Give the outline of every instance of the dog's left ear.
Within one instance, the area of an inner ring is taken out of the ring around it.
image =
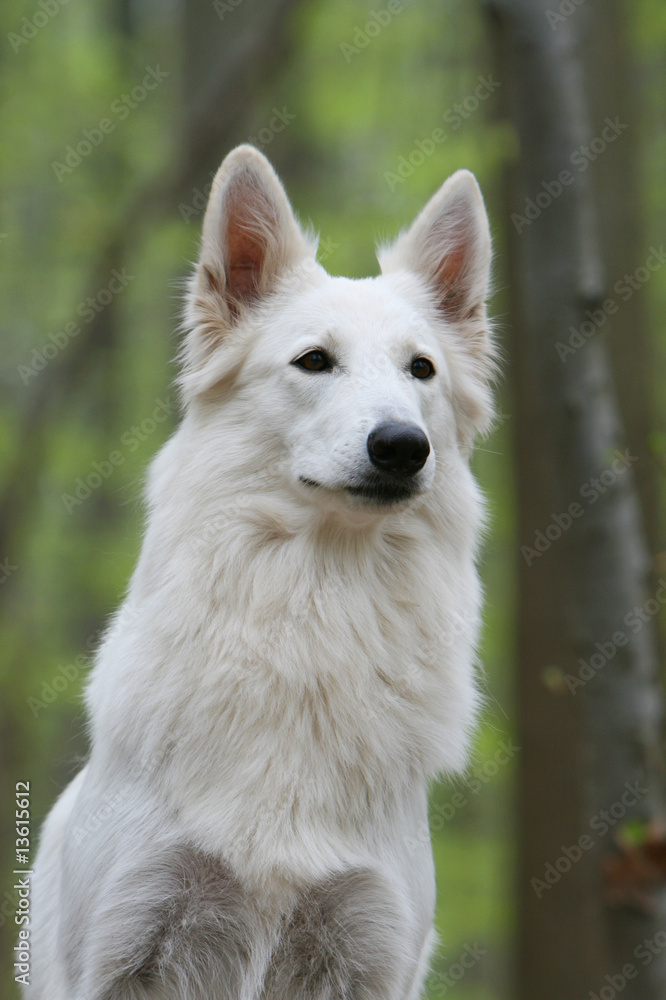
[[[434,295],[435,303],[442,316],[454,324],[475,318],[483,309],[488,289],[491,254],[490,230],[482,196],[473,174],[466,170],[459,170],[449,178],[427,204],[407,231],[401,234],[393,245],[381,250],[378,256],[383,273],[404,269],[414,271],[424,277]],[[469,347],[483,348],[483,344],[470,344]]]

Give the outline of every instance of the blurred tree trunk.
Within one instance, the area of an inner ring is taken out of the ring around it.
[[[631,125],[610,157],[602,156],[592,165],[598,196],[600,233],[610,292],[618,281],[623,282],[621,307],[614,318],[609,346],[614,371],[617,377],[617,393],[628,445],[640,459],[634,471],[644,517],[645,532],[651,557],[663,548],[663,526],[659,522],[658,468],[650,446],[650,437],[655,427],[653,402],[655,367],[655,352],[650,333],[647,286],[627,290],[625,278],[644,265],[651,251],[645,238],[642,205],[639,196],[639,174],[641,133],[637,92],[634,84],[638,75],[628,45],[630,18],[627,7],[618,0],[595,0],[598,7],[592,32],[586,46],[587,57],[593,70],[589,79],[590,102],[593,121],[600,122],[610,113]]]
[[[631,610],[646,607],[650,563],[634,474],[647,459],[627,450],[603,334],[622,313],[605,281],[620,255],[609,260],[606,227],[600,223],[592,157],[612,157],[627,137],[614,105],[590,118],[588,74],[599,73],[596,94],[604,95],[603,73],[582,47],[607,13],[597,5],[556,5],[550,0],[491,0],[507,112],[516,129],[521,152],[510,179],[507,203],[513,338],[511,348],[515,403],[520,528],[519,723],[522,750],[519,815],[519,984],[521,1000],[580,1000],[622,992],[624,1000],[663,1000],[666,982],[663,954],[644,964],[634,950],[664,928],[662,897],[636,884],[621,853],[613,854],[616,834],[633,818],[643,821],[662,817],[661,697],[657,687],[658,665],[653,620]],[[630,375],[640,381],[624,397],[637,399],[645,373],[633,364]],[[621,242],[637,229],[636,210],[631,231],[616,227],[614,238]],[[615,894],[603,874],[615,863]],[[628,404],[634,439],[637,408]],[[636,975],[624,975],[629,963]],[[648,860],[637,850],[635,861]]]
[[[215,170],[224,155],[235,145],[247,140],[254,116],[259,112],[260,128],[271,119],[273,106],[280,103],[278,94],[273,93],[278,70],[288,57],[291,42],[290,15],[301,0],[244,0],[240,4],[226,0],[188,0],[183,10],[183,82],[184,104],[183,127],[183,181],[194,178],[198,181],[208,172]],[[263,91],[269,91],[263,118],[257,106]]]

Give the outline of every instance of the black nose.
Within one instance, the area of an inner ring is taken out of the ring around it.
[[[391,422],[379,426],[369,434],[367,441],[367,450],[372,463],[382,471],[401,476],[412,476],[422,469],[430,452],[430,447],[428,439],[421,429],[414,425]]]

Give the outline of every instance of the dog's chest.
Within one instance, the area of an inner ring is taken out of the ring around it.
[[[226,638],[225,655],[202,666],[198,689],[169,728],[178,745],[178,783],[170,786],[182,818],[202,835],[204,844],[218,847],[242,870],[249,865],[303,873],[307,877],[328,867],[330,860],[373,839],[377,829],[386,830],[403,810],[402,790],[431,771],[440,727],[447,724],[440,694],[446,686],[436,654],[415,613],[400,626],[382,621],[365,597],[352,615],[292,615],[263,622],[249,615],[232,643]],[[327,602],[319,595],[322,612]]]
[[[133,759],[159,763],[159,787],[186,834],[204,849],[225,857],[237,870],[280,871],[311,879],[393,829],[403,840],[411,825],[404,804],[410,789],[441,769],[458,767],[464,758],[476,700],[469,662],[474,626],[461,633],[458,624],[468,601],[463,584],[443,594],[435,573],[407,568],[402,575],[384,562],[361,574],[357,557],[343,566],[313,559],[250,570],[247,559],[238,560],[238,573],[198,573],[170,604],[170,615],[142,613],[108,639],[109,680],[115,670],[112,700],[102,684],[93,686],[91,702],[98,720],[121,733]],[[128,683],[118,684],[118,665]],[[138,672],[143,697],[136,697]]]

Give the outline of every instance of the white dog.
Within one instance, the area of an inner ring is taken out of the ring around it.
[[[406,232],[380,254],[381,276],[362,280],[330,277],[316,261],[313,239],[300,228],[273,168],[255,148],[240,146],[225,159],[215,179],[205,217],[200,258],[188,292],[181,384],[185,419],[151,466],[146,539],[126,600],[106,632],[87,691],[93,746],[88,764],[64,792],[45,823],[33,881],[30,1000],[401,1000],[420,996],[432,935],[435,888],[431,846],[425,837],[428,779],[463,769],[478,708],[474,661],[481,609],[475,561],[484,505],[468,463],[474,436],[490,425],[494,363],[485,308],[491,244],[484,204],[472,174],[461,170],[446,182]]]

